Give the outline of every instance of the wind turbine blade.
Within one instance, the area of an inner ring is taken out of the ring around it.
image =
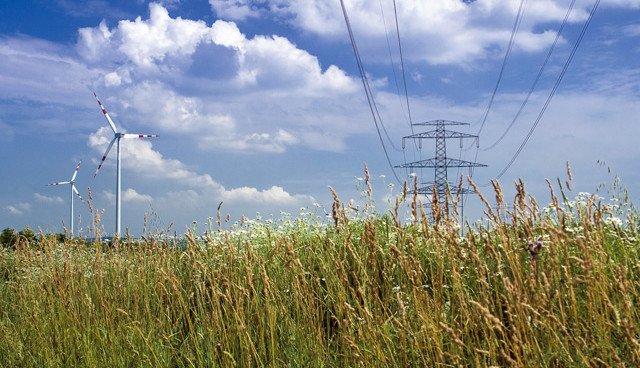
[[[73,190],[77,195],[80,199],[82,202],[83,200],[83,198],[82,197],[76,188],[75,185],[72,184],[72,188]]]
[[[71,179],[71,181],[72,183],[75,179],[79,169],[80,165],[82,161],[83,160],[80,160]]]
[[[125,138],[144,138],[155,137],[159,137],[159,135],[152,135],[134,134],[123,134],[122,136]]]
[[[97,176],[98,172],[99,171],[107,156],[114,143],[118,138],[117,135],[111,142],[108,147],[105,153],[102,158],[101,162],[98,167],[94,175],[94,179]]]
[[[59,182],[48,184],[46,185],[48,186],[52,186],[66,184],[71,184],[71,182],[67,181],[63,181],[65,182]]]
[[[115,125],[104,107],[95,92],[93,92],[93,93],[103,112],[106,118],[114,133],[115,134],[117,134],[118,133]]]

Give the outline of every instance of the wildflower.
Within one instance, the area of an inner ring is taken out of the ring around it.
[[[527,245],[523,245],[522,248],[527,251],[530,255],[532,257],[533,257],[537,256],[540,251],[541,250],[543,245],[543,241],[542,240],[538,240],[537,242],[530,241]]]
[[[621,219],[613,216],[606,219],[605,218],[605,223],[615,226],[619,226],[623,225],[623,223]]]

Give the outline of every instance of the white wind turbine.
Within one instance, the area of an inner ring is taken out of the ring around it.
[[[74,204],[73,206],[74,198],[74,193],[77,194],[81,201],[84,201],[76,188],[74,184],[80,165],[82,161],[80,161],[77,166],[74,172],[70,181],[58,182],[46,185],[50,186],[54,186],[66,184],[70,184],[71,188],[70,209],[70,230],[71,236],[73,236],[74,230],[74,218],[73,214]]]
[[[157,135],[129,134],[119,133],[117,130],[115,125],[104,107],[95,92],[93,92],[96,99],[102,110],[102,111],[114,133],[114,138],[110,143],[94,175],[94,179],[98,173],[110,150],[114,143],[116,143],[117,150],[116,163],[117,181],[116,188],[116,217],[115,232],[114,236],[118,237],[120,235],[121,225],[121,161],[120,138],[135,138],[156,137],[160,137]]]

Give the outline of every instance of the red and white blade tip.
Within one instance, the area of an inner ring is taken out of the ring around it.
[[[83,198],[82,197],[74,185],[72,187],[73,190],[77,195],[80,199],[82,202],[83,200]]]
[[[102,166],[102,165],[106,158],[106,156],[103,156],[102,160],[97,169],[95,173],[94,174],[94,178],[96,177],[99,171]]]
[[[71,181],[74,181],[77,175],[80,165],[82,161],[83,160],[80,160],[77,166],[71,179]]]
[[[146,138],[155,137],[159,137],[159,135],[146,134],[124,134],[123,137],[126,138]]]
[[[102,104],[96,93],[92,91],[98,103],[101,108],[104,115],[113,131],[117,134],[117,130],[114,123],[113,122],[106,110]]]
[[[102,165],[106,159],[107,156],[114,143],[118,138],[117,135],[110,143],[106,150],[98,167],[94,175],[94,179],[96,177]]]

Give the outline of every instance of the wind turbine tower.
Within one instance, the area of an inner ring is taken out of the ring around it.
[[[77,166],[74,172],[70,181],[66,181],[47,184],[49,186],[54,186],[66,184],[70,184],[71,188],[70,209],[70,231],[72,237],[74,233],[74,204],[73,206],[74,198],[74,192],[79,197],[82,202],[83,200],[81,196],[76,188],[74,184],[80,165],[82,161],[80,161]]]
[[[116,212],[115,231],[114,236],[119,237],[121,233],[121,159],[120,138],[140,138],[159,137],[158,135],[140,134],[127,134],[118,132],[115,125],[95,92],[92,92],[101,108],[104,115],[109,125],[114,133],[114,137],[110,143],[94,175],[94,179],[96,177],[110,150],[115,142],[116,144]]]

